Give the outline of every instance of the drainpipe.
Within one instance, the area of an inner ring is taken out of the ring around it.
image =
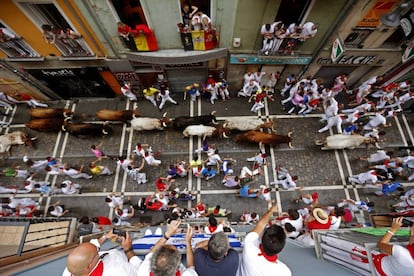
[[[334,22],[330,27],[319,44],[315,53],[312,57],[311,61],[303,68],[299,74],[300,78],[308,69],[313,62],[315,58],[319,55],[330,36],[334,33],[339,26],[341,24],[342,24],[345,18],[348,14],[352,7],[356,4],[357,0],[350,0],[352,1],[348,1],[337,18]]]

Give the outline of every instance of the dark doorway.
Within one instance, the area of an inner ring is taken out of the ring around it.
[[[39,69],[27,70],[30,74],[40,81],[58,95],[64,99],[69,99],[81,97],[104,97],[108,98],[115,97],[115,94],[102,78],[99,73],[98,68],[94,67],[85,67],[83,68],[69,68],[47,69]]]
[[[309,5],[311,1],[312,0],[282,0],[275,18],[274,22],[281,21],[285,26],[289,26],[292,22],[293,23],[299,24],[302,20]]]

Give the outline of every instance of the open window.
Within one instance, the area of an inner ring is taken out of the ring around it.
[[[142,8],[140,0],[110,0],[118,15],[121,22],[133,28],[137,25],[143,24],[148,25]]]
[[[8,57],[13,58],[22,58],[37,57],[41,56],[35,51],[19,36],[8,27],[0,21],[0,48]]]
[[[45,0],[47,1],[36,1],[35,3],[20,1],[17,4],[25,13],[38,27],[42,29],[43,35],[45,42],[55,45],[64,56],[93,56],[92,52],[82,37],[82,34],[78,33],[60,8],[56,5],[55,1]]]

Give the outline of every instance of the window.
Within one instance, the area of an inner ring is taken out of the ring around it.
[[[20,2],[18,4],[21,8],[28,16],[36,24],[42,29],[44,38],[46,43],[54,44],[64,56],[89,56],[93,55],[90,49],[83,39],[81,34],[77,32],[67,18],[53,2],[49,0],[50,1],[37,1],[36,3]]]
[[[140,0],[111,0],[112,4],[116,11],[120,19],[120,21],[129,26],[133,28],[137,25],[143,24],[147,25],[147,22],[141,5]]]
[[[406,39],[404,32],[402,29],[403,28],[397,28],[391,36],[387,38],[381,46],[381,48],[396,48],[401,46]]]
[[[311,2],[311,0],[294,0],[296,1],[288,0],[282,0],[280,5],[276,16],[274,22],[281,21],[286,27],[290,25],[291,23],[300,24],[303,19],[308,8]]]
[[[344,42],[346,47],[351,48],[363,48],[363,43],[368,36],[372,33],[373,29],[364,29],[354,28],[351,33],[345,38]]]
[[[23,58],[34,57],[39,57],[40,55],[33,50],[23,39],[14,33],[11,29],[7,27],[0,21],[0,49],[9,57]]]

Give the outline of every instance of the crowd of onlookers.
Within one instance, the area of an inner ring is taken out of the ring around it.
[[[353,212],[358,211],[370,212],[375,204],[370,201],[344,199],[339,202],[321,203],[317,192],[304,193],[303,185],[298,187],[299,176],[293,175],[295,168],[276,167],[276,180],[255,189],[251,188],[253,182],[268,163],[265,148],[259,148],[257,154],[243,161],[221,156],[216,146],[203,138],[201,148],[195,148],[193,160],[180,160],[168,166],[168,170],[156,179],[147,179],[145,166],[159,166],[163,161],[150,145],[137,143],[130,157],[107,156],[104,152],[102,143],[91,145],[90,152],[97,158],[86,166],[72,166],[50,157],[40,160],[32,160],[26,154],[23,158],[26,169],[16,164],[3,169],[3,175],[24,179],[24,186],[0,186],[1,193],[23,193],[38,192],[44,195],[81,193],[83,187],[75,182],[79,178],[90,179],[98,175],[111,175],[112,171],[106,163],[112,160],[124,170],[128,177],[139,185],[155,181],[154,193],[135,202],[130,198],[125,198],[120,194],[110,194],[104,199],[108,206],[114,209],[114,218],[100,217],[92,218],[82,217],[78,228],[81,235],[104,230],[112,226],[129,226],[136,212],[157,211],[169,211],[168,228],[175,229],[177,220],[204,218],[209,220],[196,231],[207,233],[234,232],[230,224],[218,217],[231,215],[231,210],[197,201],[192,191],[182,190],[176,180],[191,174],[206,181],[220,177],[223,187],[238,189],[239,197],[260,198],[266,201],[269,209],[275,211],[270,194],[272,184],[284,190],[295,190],[298,194],[297,202],[303,202],[305,206],[279,214],[271,220],[274,228],[262,229],[263,223],[269,220],[269,214],[261,216],[253,211],[245,211],[239,219],[241,223],[254,224],[254,230],[245,238],[253,244],[245,243],[245,250],[261,243],[258,235],[265,231],[274,231],[281,242],[286,238],[294,239],[306,245],[313,245],[312,230],[317,229],[335,229],[353,222]],[[383,85],[381,76],[370,78],[355,89],[347,87],[347,75],[341,75],[336,78],[332,87],[325,87],[321,79],[304,78],[299,80],[292,74],[285,79],[284,87],[280,91],[281,103],[288,114],[306,115],[316,111],[324,111],[320,120],[327,125],[317,131],[321,133],[333,128],[340,135],[361,135],[374,140],[374,144],[379,147],[385,134],[384,129],[390,126],[389,119],[403,112],[412,112],[412,100],[414,96],[408,81]],[[402,179],[413,180],[414,155],[395,156],[392,152],[379,148],[374,153],[358,158],[358,162],[367,162],[368,171],[349,176],[349,182],[375,189],[376,196],[398,195],[401,201],[395,203],[394,207],[403,214],[412,210],[414,203],[414,190],[406,190],[401,183]],[[244,75],[242,88],[236,95],[256,101],[250,111],[258,113],[264,108],[267,100],[274,100],[276,96],[275,86],[280,79],[280,72],[269,73],[266,84],[262,79],[266,72],[248,72]],[[220,97],[224,101],[230,98],[225,79],[217,81],[210,77],[204,86],[193,84],[185,88],[185,95],[194,101],[199,96],[206,98],[213,104]],[[11,197],[8,204],[2,204],[2,216],[40,216],[39,204],[32,199]],[[50,175],[60,175],[66,178],[58,187],[53,187],[46,181],[36,180],[37,176],[42,173]],[[70,212],[59,201],[49,206],[47,212],[53,216],[60,217]],[[278,249],[258,248],[265,260],[273,259]],[[248,273],[252,269],[259,269],[249,262],[242,262],[240,269]],[[193,208],[181,208],[178,201],[194,201]],[[169,90],[161,80],[160,89],[152,95],[159,94],[161,89]],[[8,102],[6,94],[3,98],[6,107],[16,102]],[[167,101],[161,101],[161,105],[153,104],[161,110]],[[165,240],[174,232],[167,230]],[[345,103],[341,94],[346,96]]]

